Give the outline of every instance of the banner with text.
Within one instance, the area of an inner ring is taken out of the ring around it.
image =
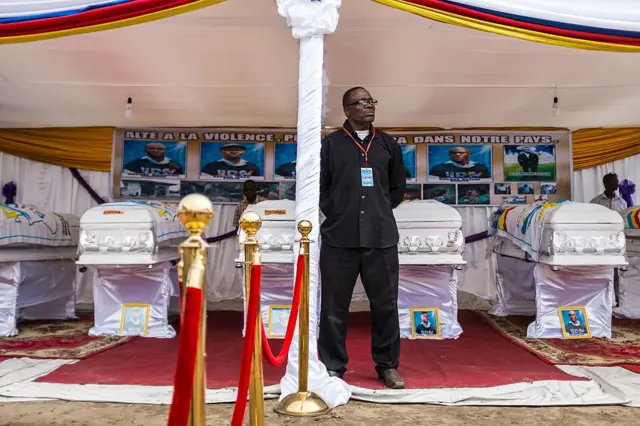
[[[260,195],[269,198],[294,199],[297,145],[295,129],[126,129],[117,131],[114,149],[114,198],[142,198],[175,199],[193,192],[205,194],[215,202],[239,202],[242,198],[242,182],[248,179],[257,181]],[[545,195],[550,200],[571,199],[571,132],[449,131],[389,131],[402,148],[407,184],[406,199],[434,199],[451,205],[490,205],[530,203],[539,195]]]

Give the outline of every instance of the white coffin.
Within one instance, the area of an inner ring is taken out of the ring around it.
[[[551,203],[537,202],[530,205],[509,206],[498,211],[494,217],[494,233],[499,239],[493,248],[496,253],[555,266],[626,266],[624,227],[621,216],[616,212],[597,204],[571,202]]]
[[[187,238],[188,234],[177,218],[175,206],[163,203],[140,201],[128,201],[103,204],[87,211],[80,220],[80,241],[78,247],[79,258],[77,263],[81,265],[149,265],[179,258],[177,246]]]
[[[79,218],[75,216],[55,213],[27,205],[13,205],[0,204],[0,262],[32,261],[66,259],[71,259],[75,257],[79,234]]]
[[[462,219],[457,210],[450,206],[433,200],[420,200],[401,204],[394,211],[400,237],[398,247],[400,264],[441,265],[461,265],[466,263],[462,257],[465,246],[462,230]]]
[[[263,263],[293,263],[294,244],[299,244],[300,235],[297,230],[297,225],[295,221],[295,201],[287,200],[268,200],[254,205],[249,205],[245,213],[251,211],[257,213],[262,220],[262,226],[256,235],[259,245]],[[241,230],[238,240],[239,262],[244,260],[243,244],[246,239],[246,234]]]
[[[464,249],[464,238],[461,230],[462,222],[460,215],[454,208],[435,201],[415,201],[398,206],[394,212],[400,235],[399,251],[401,264],[441,265],[448,264],[464,264],[462,253]],[[299,244],[300,237],[295,220],[295,201],[285,200],[269,200],[248,207],[246,211],[253,211],[262,218],[262,226],[256,237],[259,243],[263,262],[284,263],[292,263],[294,244]],[[240,231],[239,246],[240,255],[239,260],[243,260],[242,244],[247,237]]]
[[[636,206],[625,209],[620,213],[624,222],[626,238],[626,251],[629,256],[640,257],[640,206]]]

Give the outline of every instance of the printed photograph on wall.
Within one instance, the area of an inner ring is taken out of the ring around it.
[[[502,197],[502,199],[503,203],[508,204],[527,204],[527,197],[522,195],[513,195],[511,196],[506,196]]]
[[[279,182],[267,182],[261,181],[263,182],[256,182],[258,195],[268,200],[276,200],[280,199],[280,186]]]
[[[423,200],[435,200],[445,204],[454,205],[456,204],[456,191],[455,184],[423,184]]]
[[[280,185],[280,199],[292,200],[295,201],[296,193],[296,182],[294,181],[290,181],[288,182],[281,182]]]
[[[505,181],[529,181],[552,182],[556,180],[556,168],[555,145],[504,145],[504,163],[503,168]]]
[[[121,180],[120,191],[120,196],[123,198],[179,198],[181,195],[181,181],[177,179],[132,179],[124,178]]]
[[[293,143],[275,143],[274,157],[275,159],[274,174],[276,179],[295,179],[296,171],[296,166],[297,144]]]
[[[492,145],[432,145],[428,145],[428,181],[473,182],[490,182],[492,179]]]
[[[200,175],[201,179],[220,179],[229,180],[264,179],[264,167],[265,147],[264,143],[232,143],[210,142],[201,142]]]
[[[191,181],[183,181],[181,187],[181,197],[194,193],[205,195],[213,202],[222,203],[235,203],[240,202],[243,198],[243,182],[213,182]]]
[[[534,185],[531,183],[521,183],[517,184],[517,193],[520,195],[530,195],[534,194]]]
[[[557,194],[557,185],[554,183],[550,184],[541,184],[541,194],[546,195],[552,195]]]
[[[184,178],[186,174],[186,142],[167,142],[132,140],[123,140],[122,175],[123,178],[136,176],[141,177],[166,178]]]
[[[510,195],[511,193],[511,185],[507,183],[495,183],[494,186],[494,193],[497,195]]]
[[[406,188],[403,200],[406,202],[414,200],[420,200],[421,198],[421,184],[410,184],[410,183],[406,185]]]
[[[411,145],[403,144],[400,145],[402,153],[405,170],[405,177],[408,182],[416,182],[416,145]]]
[[[490,203],[490,184],[459,184],[457,189],[458,193],[458,204],[463,205],[486,205]]]

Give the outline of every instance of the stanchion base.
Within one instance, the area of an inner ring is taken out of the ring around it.
[[[276,413],[288,416],[303,417],[314,417],[328,414],[331,410],[320,396],[312,392],[308,392],[304,393],[300,392],[291,394],[286,397],[278,404],[274,410]]]

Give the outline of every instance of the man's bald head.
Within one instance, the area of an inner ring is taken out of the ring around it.
[[[166,147],[161,143],[154,142],[148,143],[145,147],[145,153],[152,159],[156,161],[160,161],[164,159],[166,151]]]
[[[452,161],[459,164],[467,164],[470,152],[467,148],[463,147],[455,147],[449,150],[449,155]]]

